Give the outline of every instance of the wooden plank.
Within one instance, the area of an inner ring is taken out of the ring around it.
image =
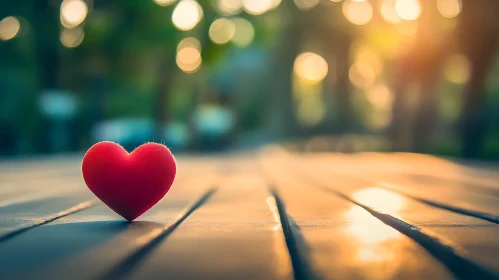
[[[402,175],[394,176],[388,176],[378,176],[372,181],[379,184],[386,185],[393,189],[413,196],[440,203],[462,208],[488,213],[491,215],[499,215],[499,197],[494,196],[484,193],[478,192],[470,187],[465,185],[456,186],[448,181],[434,181],[430,183],[417,179]]]
[[[356,180],[316,172],[311,165],[306,171],[312,173],[317,182],[323,186],[345,194],[353,199],[382,213],[388,214],[405,222],[420,228],[422,232],[438,239],[441,243],[453,248],[456,254],[489,271],[499,274],[499,264],[496,260],[499,256],[499,244],[496,239],[499,234],[499,225],[475,218],[458,214],[453,212],[426,205],[396,193],[368,185]]]
[[[269,193],[262,181],[251,175],[241,175],[232,178],[224,184],[220,189],[204,206],[194,213],[147,257],[145,261],[131,274],[131,278],[143,279],[290,279],[292,275],[291,264],[282,233],[274,216],[266,202]]]
[[[380,172],[379,165],[383,165],[383,162],[377,165],[377,161],[359,162],[354,157],[330,155],[323,157],[309,156],[301,157],[303,159],[316,170],[320,170],[327,176],[346,176],[365,184],[383,187],[427,201],[433,205],[442,205],[442,207],[449,209],[458,209],[461,213],[478,214],[475,216],[481,216],[490,221],[494,221],[499,222],[499,197],[495,195],[493,190],[487,187],[483,187],[478,190],[469,185],[462,184],[458,185],[454,185],[451,180],[434,180],[431,185],[422,180],[416,179],[401,172],[392,173]],[[438,169],[442,167],[433,163],[429,161],[429,168],[433,168]],[[484,188],[488,188],[489,192],[484,191]],[[417,172],[417,169],[410,172]]]
[[[360,207],[336,196],[326,194],[316,189],[309,183],[299,180],[288,170],[272,171],[276,188],[285,203],[287,211],[297,225],[296,229],[304,239],[310,263],[318,278],[325,279],[453,279],[452,275],[437,261],[429,254],[410,239],[384,224]]]
[[[83,209],[93,206],[97,201],[94,197],[87,192],[81,192],[76,194],[55,196],[48,198],[44,197],[37,200],[31,200],[26,202],[14,203],[0,208],[0,242],[2,242],[13,234],[19,231],[24,231],[24,229],[38,226]]]
[[[215,176],[201,176],[186,184],[176,182],[165,198],[137,221],[132,223],[127,222],[102,204],[93,208],[64,217],[44,226],[31,230],[10,240],[0,247],[0,269],[8,278],[21,279],[39,278],[46,279],[68,279],[73,278],[76,271],[80,279],[95,279],[101,277],[110,271],[129,255],[147,245],[150,239],[165,231],[191,203],[205,193],[207,189],[214,183]]]
[[[40,174],[33,176],[27,178],[23,176],[17,175],[15,182],[11,182],[11,185],[4,184],[0,184],[0,236],[17,228],[35,223],[41,219],[69,208],[85,201],[95,198],[85,185],[81,173],[79,160],[74,160],[66,163],[66,167],[77,170],[76,175],[69,176],[56,176],[52,174]],[[219,165],[210,158],[206,158],[200,161],[184,160],[180,158],[181,165],[186,168],[179,168],[176,181],[183,177],[187,177],[194,173],[201,177],[205,177],[209,174],[217,174],[213,172]],[[57,162],[60,166],[63,163]]]

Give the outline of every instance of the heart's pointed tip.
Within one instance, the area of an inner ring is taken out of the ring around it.
[[[136,217],[133,218],[123,217],[126,221],[126,222],[130,223],[134,221],[136,218]]]

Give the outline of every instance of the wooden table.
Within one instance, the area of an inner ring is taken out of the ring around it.
[[[249,153],[236,153],[207,156],[178,156],[178,174],[173,187],[163,200],[136,221],[128,223],[96,199],[83,183],[80,167],[81,155],[0,162],[0,279],[498,279],[499,269],[499,172],[497,168],[460,164],[427,155],[366,153],[353,154],[325,153],[293,153],[276,146]]]

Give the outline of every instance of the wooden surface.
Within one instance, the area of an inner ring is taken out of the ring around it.
[[[97,200],[86,187],[81,177],[80,165],[81,155],[6,161],[0,163],[0,279],[497,279],[499,274],[499,170],[492,166],[456,163],[449,160],[424,155],[364,153],[356,154],[316,153],[292,153],[277,146],[252,153],[178,157],[178,175],[173,187],[163,200],[136,221],[129,224]]]

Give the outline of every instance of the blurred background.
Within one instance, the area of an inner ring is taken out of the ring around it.
[[[495,0],[66,0],[1,0],[0,5],[0,157],[61,153],[84,150],[97,141],[108,140],[118,142],[130,150],[147,141],[163,142],[176,151],[200,152],[250,148],[269,143],[285,143],[309,151],[330,150],[344,152],[377,151],[403,151],[499,161],[499,1]]]

